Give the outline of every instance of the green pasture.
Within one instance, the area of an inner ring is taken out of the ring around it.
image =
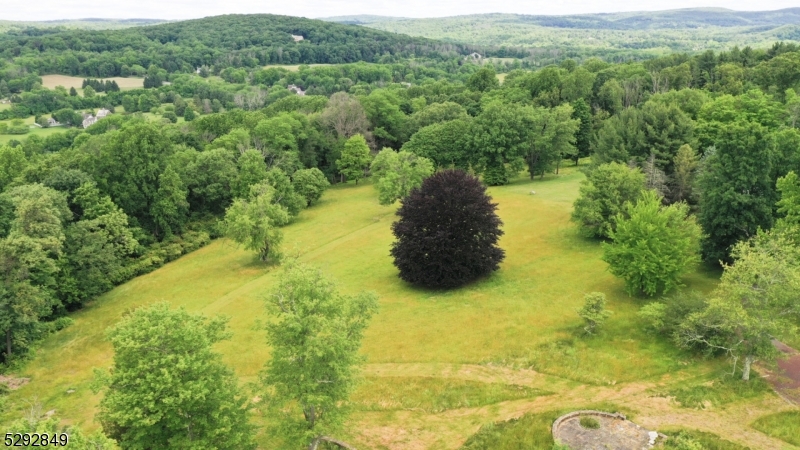
[[[340,185],[329,190],[319,204],[301,213],[296,221],[285,228],[284,253],[316,266],[338,282],[343,292],[376,291],[381,306],[364,337],[363,352],[367,360],[364,383],[354,396],[355,411],[347,435],[361,448],[457,448],[486,423],[516,417],[525,413],[591,405],[601,396],[632,403],[631,396],[657,397],[643,390],[666,379],[673,382],[718,371],[726,362],[704,360],[675,349],[673,345],[642,331],[635,314],[645,300],[625,295],[622,282],[611,275],[601,260],[600,242],[580,238],[569,218],[583,173],[571,167],[534,182],[521,178],[510,185],[488,189],[498,205],[505,232],[500,244],[507,254],[499,272],[452,292],[419,289],[400,281],[389,254],[396,207],[379,206],[376,192],[369,183]],[[274,285],[279,268],[259,263],[257,257],[226,240],[217,240],[208,246],[111,291],[72,315],[75,324],[45,340],[32,360],[15,374],[32,380],[11,395],[12,407],[0,419],[0,423],[22,416],[26,399],[36,398],[65,421],[94,430],[98,425],[92,420],[100,397],[90,391],[93,368],[111,365],[112,352],[104,332],[129,309],[164,300],[202,314],[229,316],[233,337],[217,347],[245,385],[255,381],[269,355],[261,325],[267,317],[264,302]],[[577,310],[586,292],[604,291],[613,314],[600,336],[580,338]],[[708,292],[715,284],[719,273],[700,268],[685,280],[687,288]],[[778,412],[788,407],[768,391],[740,401],[755,402],[752,411]],[[253,416],[262,431],[265,418],[256,406]],[[270,448],[267,435],[259,438],[263,448]],[[676,413],[693,410],[674,405]]]

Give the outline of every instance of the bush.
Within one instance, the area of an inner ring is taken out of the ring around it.
[[[422,186],[412,190],[408,197],[401,200],[401,206],[397,213],[400,219],[391,226],[396,239],[391,250],[395,265],[400,271],[400,278],[410,283],[433,288],[451,288],[459,286],[497,270],[505,254],[496,244],[503,233],[500,228],[502,222],[495,212],[497,206],[486,193],[486,189],[478,179],[461,170],[446,170],[437,173],[423,181]]]
[[[600,422],[596,419],[592,417],[586,416],[582,416],[579,421],[580,425],[584,428],[591,429],[599,429],[600,427]]]
[[[178,119],[177,115],[172,111],[167,111],[161,116],[165,119],[167,119],[172,123],[177,123]]]
[[[613,312],[605,310],[605,305],[606,299],[605,294],[598,292],[592,292],[584,296],[584,306],[577,311],[579,316],[585,321],[584,331],[588,334],[593,334],[598,326],[602,325]]]

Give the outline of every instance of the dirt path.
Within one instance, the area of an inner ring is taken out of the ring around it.
[[[368,364],[365,371],[367,376],[427,376],[524,385],[558,393],[530,399],[513,400],[474,408],[463,408],[434,413],[401,410],[360,413],[358,440],[361,446],[367,448],[425,450],[430,449],[456,450],[486,422],[510,420],[528,413],[535,413],[570,407],[581,408],[590,403],[610,402],[637,412],[633,421],[646,428],[656,430],[667,427],[684,427],[714,433],[724,438],[747,446],[754,450],[763,449],[798,449],[779,440],[766,436],[747,425],[763,415],[793,408],[777,396],[767,395],[755,400],[718,408],[709,407],[703,410],[684,408],[666,398],[653,396],[653,392],[666,385],[673,385],[681,380],[681,374],[669,374],[656,381],[619,384],[615,386],[591,386],[529,370],[516,370],[504,367],[473,365],[421,364]]]
[[[797,405],[800,405],[800,352],[786,345],[779,341],[774,340],[773,345],[786,356],[782,359],[778,359],[777,368],[773,370],[765,370],[768,374],[768,379],[778,393],[787,400]]]

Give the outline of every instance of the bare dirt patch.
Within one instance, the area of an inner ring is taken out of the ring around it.
[[[30,381],[30,378],[21,378],[4,375],[0,375],[0,383],[7,385],[10,390],[15,390],[26,384]]]
[[[777,361],[777,367],[772,369],[760,367],[765,377],[779,395],[791,403],[800,405],[800,352],[788,346],[777,340],[773,340],[773,345],[785,356]]]

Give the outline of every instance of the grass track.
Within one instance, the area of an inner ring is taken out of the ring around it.
[[[506,187],[490,188],[506,226],[501,245],[508,253],[500,271],[467,287],[445,292],[416,289],[400,281],[388,255],[395,208],[380,206],[371,185],[338,186],[330,190],[319,204],[301,213],[297,221],[285,229],[285,252],[317,266],[337,280],[344,291],[374,290],[379,295],[381,309],[366,333],[363,350],[368,360],[367,377],[435,377],[525,386],[536,390],[531,398],[516,398],[487,385],[484,393],[479,385],[469,384],[469,395],[489,404],[434,413],[408,410],[356,411],[349,437],[363,448],[456,448],[484,423],[518,417],[528,411],[586,405],[607,399],[630,402],[629,397],[642,396],[664,379],[673,381],[717,370],[721,362],[697,361],[639,330],[635,313],[644,301],[626,296],[622,284],[605,269],[599,244],[579,237],[568,218],[583,174],[570,167],[561,174],[534,181],[520,179]],[[92,421],[99,398],[89,391],[93,368],[110,366],[111,350],[103,332],[127,309],[162,300],[210,315],[229,315],[234,338],[217,346],[244,383],[253,381],[269,356],[259,324],[266,316],[263,301],[275,280],[276,268],[259,265],[254,254],[236,248],[226,240],[219,241],[113,290],[74,315],[75,324],[45,341],[32,361],[19,374],[33,380],[11,396],[15,406],[1,418],[5,420],[20,416],[24,400],[35,396],[68,423],[78,423],[90,430],[98,425]],[[615,312],[602,336],[587,340],[572,337],[579,323],[575,310],[582,302],[583,293],[600,290],[608,295],[609,308]],[[713,287],[717,273],[700,271],[685,280],[689,288],[707,291]],[[775,396],[750,400],[748,413],[783,410]],[[268,437],[261,436],[262,447],[270,449]],[[257,411],[253,418],[261,424],[264,419]],[[664,420],[682,424],[678,416]],[[745,433],[741,439],[758,440]],[[724,415],[723,426],[732,420]]]

